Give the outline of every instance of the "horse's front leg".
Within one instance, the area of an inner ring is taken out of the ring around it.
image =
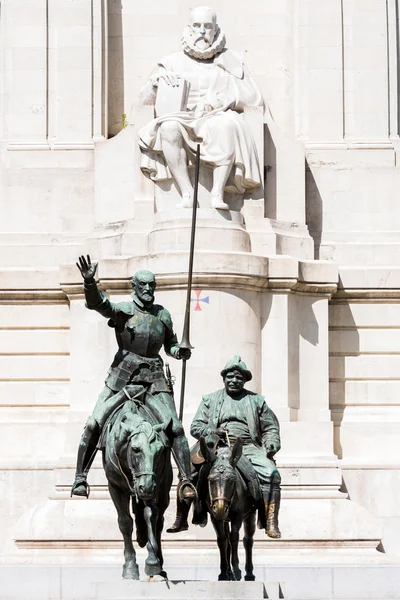
[[[234,577],[236,581],[240,581],[242,574],[239,565],[238,547],[239,541],[239,535],[240,529],[242,525],[242,516],[238,514],[232,517],[231,524],[230,542],[231,550],[231,560]]]
[[[256,514],[254,510],[245,518],[244,523],[244,534],[243,543],[245,551],[246,562],[245,563],[245,581],[254,581],[255,577],[253,571],[252,552],[254,540],[254,536],[256,525]]]
[[[152,512],[156,513],[157,509],[147,505],[144,509],[144,518],[147,526],[148,538],[147,547],[148,555],[145,562],[145,573],[149,576],[161,575],[162,571],[162,567],[159,558],[159,544],[154,533],[156,529],[156,523]]]
[[[211,516],[211,518],[217,537],[217,542],[220,553],[220,573],[218,577],[218,581],[230,581],[232,578],[232,574],[229,557],[230,554],[228,546],[229,542],[229,538],[226,534],[225,522],[217,520]]]
[[[110,495],[116,508],[118,515],[118,522],[119,528],[123,536],[124,544],[124,552],[125,562],[123,568],[123,578],[139,580],[139,569],[136,560],[136,554],[132,542],[133,524],[133,520],[130,513],[130,493],[121,490],[109,481],[108,484]]]

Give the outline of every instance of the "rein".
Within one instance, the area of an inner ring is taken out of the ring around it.
[[[236,493],[236,487],[235,485],[234,491],[231,498],[230,499],[227,497],[223,495],[218,495],[214,497],[212,496],[210,480],[208,478],[208,489],[209,497],[212,505],[215,501],[217,501],[221,500],[226,502],[229,508],[230,508]],[[218,470],[221,474],[221,476],[226,469],[224,469],[220,466]],[[218,493],[220,490],[220,485],[218,485]]]

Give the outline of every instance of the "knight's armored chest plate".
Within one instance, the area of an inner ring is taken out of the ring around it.
[[[128,319],[123,330],[120,335],[120,341],[123,349],[145,357],[156,357],[159,353],[164,341],[165,332],[164,325],[157,315],[152,314],[136,310],[134,315]]]

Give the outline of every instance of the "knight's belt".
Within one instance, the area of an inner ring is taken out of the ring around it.
[[[115,356],[114,360],[108,372],[108,376],[106,382],[109,387],[117,392],[129,383],[135,383],[152,386],[152,392],[170,391],[164,375],[162,358],[158,356],[154,358],[143,357],[131,352],[124,350],[119,350]]]

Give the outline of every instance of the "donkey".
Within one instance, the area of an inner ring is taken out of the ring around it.
[[[169,496],[172,482],[171,452],[165,433],[168,425],[161,424],[153,425],[143,418],[133,401],[127,401],[123,406],[118,408],[105,428],[103,440],[103,465],[108,482],[109,491],[118,514],[118,525],[123,536],[125,561],[122,575],[124,579],[139,579],[139,570],[136,560],[136,553],[132,542],[133,522],[130,510],[130,503],[132,498],[132,511],[135,517],[137,543],[141,547],[147,546],[148,555],[145,562],[145,574],[152,577],[158,575],[167,579],[167,574],[163,570],[163,558],[161,544],[161,537],[164,521],[164,514],[169,504]]]
[[[254,581],[252,554],[256,524],[256,504],[236,466],[238,461],[242,454],[242,441],[239,437],[232,447],[221,446],[215,451],[206,444],[205,437],[200,437],[200,444],[201,453],[209,467],[207,478],[207,486],[198,484],[199,500],[205,503],[217,536],[217,541],[220,553],[220,573],[218,577],[218,581],[240,581],[242,574],[239,566],[238,547],[240,530],[243,522],[244,528],[244,534],[243,543],[246,557],[245,566],[245,581]]]

